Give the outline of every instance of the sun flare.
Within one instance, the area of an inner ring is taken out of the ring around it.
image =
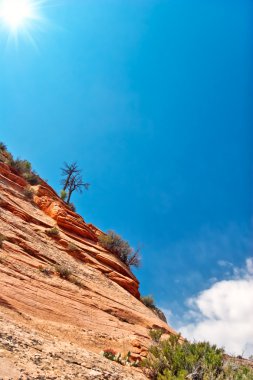
[[[12,30],[16,30],[24,26],[28,22],[32,20],[36,17],[36,13],[35,4],[32,0],[0,0],[0,19],[3,24],[8,27]]]

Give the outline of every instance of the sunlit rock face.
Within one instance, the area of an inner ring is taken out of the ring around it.
[[[0,232],[4,238],[0,250],[0,333],[0,374],[9,371],[8,377],[15,379],[26,371],[32,379],[39,375],[60,379],[67,375],[74,379],[80,377],[84,379],[146,379],[140,370],[120,366],[97,355],[104,349],[111,348],[117,352],[126,353],[130,351],[133,360],[145,357],[150,341],[149,328],[162,328],[166,334],[176,333],[140,302],[139,298],[138,281],[129,268],[110,252],[101,247],[98,242],[99,229],[85,222],[81,216],[71,211],[48,184],[42,181],[40,185],[33,187],[33,199],[28,199],[25,190],[28,184],[5,164],[0,163]],[[60,231],[56,236],[49,236],[46,232],[55,227]]]

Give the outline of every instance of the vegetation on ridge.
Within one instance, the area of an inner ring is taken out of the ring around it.
[[[108,231],[108,233],[107,234],[103,234],[99,236],[99,241],[102,246],[113,253],[122,261],[128,266],[132,266],[139,267],[140,265],[140,251],[139,249],[135,250],[133,250],[127,241],[123,240],[120,235],[116,234],[114,231]]]
[[[148,376],[153,380],[183,380],[187,379],[198,380],[253,380],[253,371],[251,368],[238,364],[234,361],[224,359],[224,350],[216,347],[207,342],[196,342],[192,343],[187,341],[181,342],[180,335],[172,335],[166,340],[160,340],[159,334],[153,334],[153,345],[150,347],[148,357],[142,364],[146,368]]]
[[[18,158],[14,159],[12,153],[8,152],[7,147],[4,143],[0,142],[0,162],[2,162],[8,165],[12,168],[13,172],[21,176],[31,185],[36,185],[40,183],[40,179],[36,172],[32,169],[32,166],[30,162],[26,160],[22,160]]]
[[[166,323],[167,323],[167,320],[165,315],[155,304],[154,298],[150,295],[146,296],[142,296],[141,299],[142,303],[147,307],[151,309],[160,319]]]

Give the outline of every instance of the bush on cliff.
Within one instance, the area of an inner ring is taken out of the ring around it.
[[[0,162],[2,162],[6,163],[7,160],[13,156],[7,151],[7,146],[2,142],[0,142]]]
[[[197,379],[216,379],[218,375],[222,372],[223,364],[223,350],[209,344],[205,342],[201,343],[190,343],[186,341],[180,344],[180,335],[171,335],[169,338],[151,346],[149,350],[148,358],[145,360],[144,364],[150,371],[150,377],[153,379],[165,380],[174,379],[185,379],[187,375],[194,374],[198,374]]]
[[[23,176],[30,185],[35,186],[33,185],[38,185],[40,183],[40,179],[38,175],[33,171],[29,171],[31,172],[27,172],[23,174]]]
[[[18,175],[22,176],[28,183],[32,185],[36,185],[40,183],[40,179],[36,172],[32,170],[32,166],[30,162],[26,160],[22,160],[18,158],[16,159],[13,158],[12,154],[8,152],[7,147],[3,142],[0,142],[0,161],[5,163],[11,167],[14,172]]]
[[[187,341],[180,342],[180,335],[175,336],[171,335],[169,339],[156,342],[150,347],[148,357],[144,360],[143,365],[148,371],[149,377],[154,380],[183,380],[187,379],[198,380],[253,380],[253,371],[249,368],[236,363],[232,361],[225,361],[224,356],[224,350],[216,347],[207,342],[192,343]]]
[[[72,271],[68,268],[62,265],[57,265],[55,268],[56,271],[62,279],[64,279],[69,280],[72,274]]]
[[[167,320],[165,315],[155,304],[155,302],[152,296],[150,295],[148,296],[142,296],[141,299],[142,303],[147,307],[151,309],[160,319],[166,323],[167,323]]]
[[[108,233],[107,234],[103,234],[99,236],[99,241],[102,246],[113,253],[122,261],[126,264],[126,265],[131,266],[139,267],[140,263],[140,259],[139,250],[134,251],[131,247],[128,242],[123,240],[120,235],[117,234],[113,231],[108,231]]]
[[[60,193],[60,198],[64,201],[65,201],[67,196],[67,192],[65,190],[61,190]]]
[[[23,174],[31,172],[31,164],[30,162],[26,160],[22,160],[18,158],[16,159],[11,159],[9,163],[13,170],[18,174],[23,175]]]
[[[7,150],[7,146],[2,142],[0,142],[0,151],[6,151]]]
[[[147,307],[152,309],[153,308],[155,307],[154,298],[150,295],[146,296],[142,296],[141,299],[142,303]]]
[[[53,228],[46,230],[45,231],[46,234],[50,237],[59,237],[59,231],[57,227],[53,227]]]
[[[36,185],[40,183],[40,181],[39,177],[32,169],[31,163],[29,161],[25,160],[18,159],[14,160],[15,159],[11,158],[8,163],[11,167],[16,173],[17,174],[22,176],[26,181],[32,185]]]

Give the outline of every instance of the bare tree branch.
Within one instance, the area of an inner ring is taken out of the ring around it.
[[[65,162],[64,161],[64,166],[65,167],[61,168],[63,178],[64,177],[66,177],[61,180],[61,184],[63,185],[63,189],[64,191],[68,188],[70,180],[73,175],[80,174],[81,172],[81,171],[78,167],[77,163],[75,162],[68,164]]]

